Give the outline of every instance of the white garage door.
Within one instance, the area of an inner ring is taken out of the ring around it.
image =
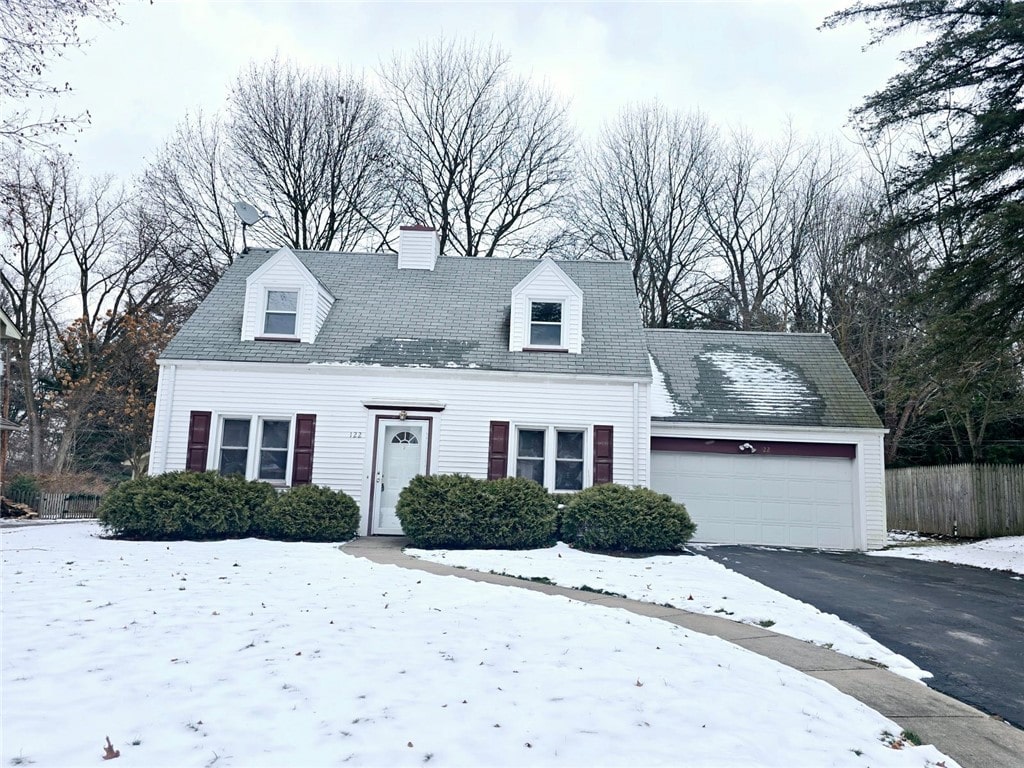
[[[855,549],[853,461],[845,458],[739,455],[684,452],[652,451],[651,488],[684,504],[698,527],[693,541],[704,542],[841,549]]]

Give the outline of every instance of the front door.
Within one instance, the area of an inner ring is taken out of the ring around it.
[[[427,421],[381,419],[378,426],[373,525],[372,533],[401,535],[402,529],[395,510],[400,493],[414,476],[425,473],[427,468]]]

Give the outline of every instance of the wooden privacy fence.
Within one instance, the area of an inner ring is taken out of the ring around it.
[[[888,525],[890,529],[915,531],[973,538],[1014,535],[1024,535],[1024,465],[980,465],[963,464],[956,465],[894,469],[886,470],[886,492]]]
[[[37,512],[40,518],[47,519],[88,519],[96,517],[102,496],[82,493],[31,493],[25,494],[14,493],[10,494],[11,500],[27,505]]]

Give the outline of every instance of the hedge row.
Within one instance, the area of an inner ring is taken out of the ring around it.
[[[104,497],[98,515],[108,532],[116,536],[152,540],[200,540],[237,538],[253,536],[282,540],[325,541],[343,541],[355,536],[360,517],[357,503],[346,494],[311,485],[298,486],[278,493],[267,483],[244,480],[237,476],[223,477],[216,473],[176,472],[124,482]]]
[[[414,546],[424,548],[469,548],[522,549],[546,546],[558,539],[584,549],[645,552],[679,549],[692,537],[696,528],[684,507],[667,496],[646,489],[610,484],[595,486],[573,494],[551,494],[534,482],[518,478],[485,481],[462,475],[417,476],[401,494],[396,510],[404,531]]]

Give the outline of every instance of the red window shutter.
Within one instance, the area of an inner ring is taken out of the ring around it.
[[[296,426],[293,455],[292,459],[293,463],[292,485],[310,484],[312,480],[312,468],[316,418],[315,414],[297,414],[296,419]]]
[[[488,464],[488,479],[491,480],[506,477],[508,472],[508,455],[510,422],[492,421],[490,425],[490,430]]]
[[[202,472],[206,471],[212,416],[212,412],[192,411],[190,417],[190,422],[187,446],[187,454],[185,467],[187,471]]]
[[[593,485],[612,483],[613,473],[613,426],[595,425],[593,429],[594,435],[594,452]]]

